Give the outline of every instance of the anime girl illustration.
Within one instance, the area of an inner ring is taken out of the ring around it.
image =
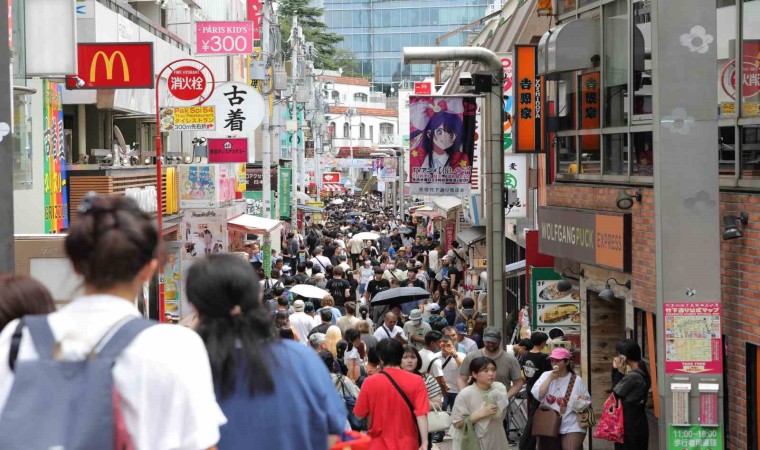
[[[411,133],[411,157],[410,162],[412,168],[437,169],[448,167],[453,169],[470,167],[471,163],[469,155],[463,151],[463,141],[465,130],[462,116],[464,111],[463,99],[459,98],[417,98],[411,107],[411,120],[413,129]]]

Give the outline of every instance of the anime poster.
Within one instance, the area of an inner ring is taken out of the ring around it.
[[[474,151],[477,106],[475,97],[410,97],[410,193],[433,196],[463,196],[470,195],[472,170]]]
[[[44,103],[43,102],[44,137],[43,141],[45,156],[43,161],[44,185],[44,212],[45,234],[57,234],[68,228],[69,224],[68,207],[68,187],[66,173],[66,165],[64,143],[64,130],[62,96],[62,84],[49,81],[43,81]]]
[[[180,166],[180,207],[185,208],[196,208],[211,207],[215,205],[216,193],[215,176],[216,167],[209,165],[186,165]]]

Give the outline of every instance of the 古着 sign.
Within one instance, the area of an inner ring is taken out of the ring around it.
[[[251,135],[263,120],[265,107],[264,100],[256,89],[243,83],[231,82],[220,85],[216,88],[208,104],[213,105],[216,110],[216,120],[217,126],[216,131],[227,136],[234,136]]]
[[[539,207],[538,215],[539,227],[539,251],[543,254],[573,259],[579,262],[595,265],[625,272],[631,272],[631,214],[626,214],[558,207]]]

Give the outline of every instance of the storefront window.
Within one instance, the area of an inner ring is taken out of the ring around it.
[[[622,31],[627,29],[627,0],[617,0],[604,6],[603,39],[604,43],[605,107],[605,126],[623,126],[627,124],[628,78],[628,34]]]
[[[741,152],[742,178],[756,179],[760,178],[760,126],[746,126],[740,128],[741,144]]]
[[[633,79],[634,87],[633,108],[634,120],[652,120],[652,68],[651,11],[652,7],[651,0],[633,0],[632,6],[633,34],[632,38],[633,46],[633,57],[632,61],[634,78]]]
[[[586,174],[601,174],[601,163],[600,138],[599,133],[595,135],[587,135],[579,136],[580,148],[581,173]]]
[[[718,117],[723,118],[735,117],[736,113],[735,92],[736,49],[735,45],[736,37],[736,6],[733,1],[726,3],[718,0],[717,11],[717,57],[718,79],[717,83],[718,97]]]
[[[576,0],[557,0],[557,10],[558,8],[557,14],[560,15],[572,12],[576,9]]]
[[[576,130],[575,117],[575,113],[576,109],[575,104],[576,100],[575,77],[575,72],[565,72],[559,74],[559,78],[557,82],[557,95],[556,115],[556,123],[558,131],[569,130]]]
[[[719,130],[718,155],[719,159],[719,174],[722,176],[729,176],[733,177],[735,173],[735,160],[736,156],[735,135],[735,128],[732,126],[728,127],[720,127]]]
[[[13,146],[13,186],[14,190],[25,190],[33,188],[33,163],[32,130],[31,97],[25,94],[18,92],[14,92],[13,111],[14,115]]]
[[[557,137],[556,141],[557,161],[558,165],[557,172],[565,174],[578,174],[578,156],[576,151],[575,140],[575,136],[570,136],[568,137]]]
[[[611,175],[627,175],[628,169],[629,147],[626,133],[610,134],[604,136],[604,173]]]
[[[652,132],[631,133],[633,144],[633,161],[632,174],[639,176],[653,176],[653,136]]]
[[[742,7],[742,27],[743,31],[742,42],[743,64],[741,64],[742,78],[735,77],[743,80],[742,95],[743,99],[742,116],[747,117],[756,117],[760,116],[760,27],[757,25],[760,20],[760,0],[744,0]]]

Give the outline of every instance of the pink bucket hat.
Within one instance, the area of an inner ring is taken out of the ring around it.
[[[563,348],[555,348],[551,353],[549,357],[550,359],[561,360],[568,360],[572,358],[570,353],[567,349]]]

